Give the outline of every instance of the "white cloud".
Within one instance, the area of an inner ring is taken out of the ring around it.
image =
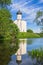
[[[27,2],[23,3],[21,7],[26,5],[30,3],[32,0],[28,0],[30,1],[25,1]]]
[[[43,0],[41,0],[39,1],[43,3]]]
[[[43,8],[43,7],[39,7],[35,8],[34,5],[41,3],[43,0],[40,0],[39,2],[28,7],[24,6],[26,5],[33,0],[29,0],[27,3],[26,1],[24,2],[20,1],[19,3],[14,3],[10,6],[12,7],[11,11],[13,12],[14,10],[18,11],[19,9],[24,13],[28,15],[24,18],[22,18],[26,20],[31,19],[29,20],[33,21],[36,15],[36,12],[41,9]]]
[[[35,28],[33,29],[34,33],[39,33],[40,32],[40,28],[36,27],[38,28]]]

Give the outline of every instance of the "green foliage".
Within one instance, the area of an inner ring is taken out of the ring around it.
[[[42,11],[38,11],[36,15],[36,19],[42,16],[43,14],[43,12]]]
[[[39,38],[41,37],[37,34],[33,33],[24,32],[20,32],[19,34],[19,38]]]
[[[31,45],[33,42],[33,40],[31,39],[27,39],[27,43]]]
[[[16,40],[13,40],[18,37],[18,34],[19,30],[17,26],[16,27],[16,23],[15,25],[11,19],[11,16],[9,11],[4,8],[3,7],[0,11],[0,35],[3,35],[5,41],[6,40],[10,40],[11,42]]]
[[[38,50],[38,49],[34,50],[28,52],[29,56],[31,56],[33,60],[34,59],[36,58],[36,64],[38,65],[40,65],[38,64],[43,65],[43,49]]]
[[[42,15],[43,17],[43,11],[38,11],[36,14],[36,16],[34,20],[35,22],[40,24],[39,20],[38,22],[38,17],[39,19]]]
[[[41,37],[43,37],[43,33],[36,33]]]
[[[8,41],[4,42],[6,43],[0,44],[0,65],[8,65],[9,60],[10,61],[12,53],[13,54],[15,54],[18,49],[18,40],[15,41],[17,42],[9,43]]]
[[[40,22],[38,19],[43,16],[43,11],[38,11],[36,14],[36,16],[34,20],[34,23],[35,21],[37,25],[41,26],[40,29],[42,32],[43,30],[43,17]]]
[[[11,17],[11,15],[9,11],[10,10],[4,9],[6,8],[1,8],[0,11],[0,19],[2,19],[2,17],[5,21],[5,18],[8,19],[12,18]]]
[[[7,5],[11,4],[11,0],[0,0],[0,5],[1,7],[5,7]]]
[[[32,33],[34,32],[30,29],[28,29],[27,32]]]

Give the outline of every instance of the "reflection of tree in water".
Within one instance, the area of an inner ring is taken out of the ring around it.
[[[24,44],[25,43],[27,39],[26,40],[22,39],[23,40],[19,40],[19,42]]]
[[[10,56],[13,54],[15,54],[18,48],[18,41],[16,40],[17,41],[11,44],[12,43],[8,43],[8,41],[5,41],[5,43],[0,43],[0,65],[7,65],[10,60]]]
[[[30,44],[31,44],[35,41],[32,39],[27,39],[27,43]]]

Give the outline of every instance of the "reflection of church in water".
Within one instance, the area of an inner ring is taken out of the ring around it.
[[[17,52],[19,55],[19,53],[24,54],[28,53],[27,52],[27,40],[20,40],[19,48]]]
[[[26,32],[26,21],[22,20],[22,12],[19,10],[17,13],[17,20],[14,21],[14,22],[18,27],[21,33],[22,32]]]

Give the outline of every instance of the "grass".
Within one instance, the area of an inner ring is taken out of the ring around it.
[[[35,33],[24,32],[20,32],[18,37],[21,38],[40,38],[40,35],[39,35]]]
[[[32,50],[33,51],[28,51],[28,55],[32,57],[31,58],[34,60],[35,58],[36,60],[35,64],[34,63],[33,61],[33,65],[38,65],[43,65],[43,48],[40,49]]]

